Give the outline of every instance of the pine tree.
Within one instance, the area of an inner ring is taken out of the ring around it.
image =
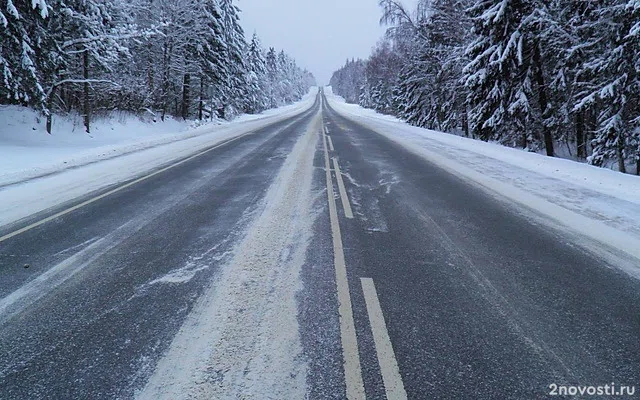
[[[245,58],[247,67],[247,90],[248,94],[246,108],[247,112],[252,113],[258,113],[268,108],[268,104],[269,100],[267,96],[267,71],[266,62],[264,58],[263,51],[260,41],[256,33],[254,33],[251,41],[247,47]]]
[[[113,67],[123,58],[128,57],[128,48],[122,43],[136,35],[125,12],[119,7],[120,3],[85,0],[66,1],[54,0],[51,5],[46,27],[47,34],[42,41],[42,55],[38,63],[46,93],[47,109],[53,111],[55,102],[80,104],[86,132],[90,132],[91,94],[91,87],[102,86],[108,90],[119,85],[114,81],[97,75],[103,72],[112,72]],[[47,130],[51,134],[51,113],[48,113]]]
[[[464,58],[464,48],[470,25],[468,18],[462,18],[465,2],[450,0],[434,0],[428,3],[420,2],[417,20],[409,19],[407,12],[393,11],[392,2],[387,2],[386,12],[393,14],[382,18],[393,20],[400,18],[392,32],[394,38],[406,60],[402,68],[396,93],[400,116],[414,125],[445,131],[451,131],[459,127],[466,128],[466,113],[464,101],[465,89],[460,83]]]
[[[279,74],[278,70],[277,53],[273,47],[270,47],[265,57],[266,61],[267,74],[268,82],[268,88],[269,107],[272,108],[278,107],[279,104],[278,99],[278,89],[277,91]]]
[[[212,118],[216,112],[223,117],[231,117],[240,112],[258,112],[299,99],[315,81],[312,75],[300,69],[292,58],[283,52],[279,55],[272,49],[267,64],[256,35],[247,45],[239,20],[240,9],[230,0],[134,0],[128,1],[70,0],[36,0],[16,3],[8,0],[0,11],[0,24],[5,32],[0,38],[0,69],[3,75],[3,83],[0,87],[0,104],[21,104],[36,108],[47,115],[47,130],[51,132],[53,114],[59,112],[77,112],[83,116],[86,132],[90,130],[91,115],[118,109],[155,115],[158,111],[162,120],[168,115],[192,118],[196,109],[198,119],[204,119],[206,112]]]
[[[398,78],[396,72],[401,69],[402,61],[398,54],[393,51],[392,44],[389,40],[383,40],[375,49],[367,63],[365,70],[366,81],[367,87],[365,91],[369,97],[365,100],[367,104],[377,111],[388,114],[394,114],[397,109],[394,94],[394,89],[397,85]]]
[[[193,35],[198,39],[194,44],[194,48],[198,67],[197,71],[200,83],[200,87],[198,99],[198,117],[201,121],[204,117],[204,108],[211,87],[220,88],[225,88],[229,73],[229,64],[225,57],[227,47],[227,43],[224,34],[225,27],[222,15],[222,12],[216,0],[201,0],[199,4],[200,8],[198,12],[198,35]],[[213,108],[213,102],[209,101],[209,106]],[[213,114],[213,110],[209,110],[210,115]]]
[[[623,1],[611,0],[597,3],[597,8],[590,13],[582,29],[583,40],[587,43],[599,42],[603,44],[588,49],[588,61],[578,70],[578,75],[583,81],[581,95],[575,107],[579,109],[595,104],[599,105],[598,126],[593,143],[594,150],[588,162],[602,167],[609,158],[617,161],[620,172],[626,172],[625,159],[634,159],[637,167],[640,167],[640,144],[638,130],[640,126],[640,108],[637,103],[640,98],[640,62],[640,1],[635,0]]]
[[[535,149],[540,141],[538,126],[541,127],[544,145],[548,156],[553,156],[553,138],[550,130],[543,121],[548,111],[548,98],[542,54],[541,32],[539,16],[546,14],[546,8],[543,2],[527,0],[482,0],[468,10],[474,21],[474,33],[476,37],[467,49],[467,54],[471,60],[464,70],[466,85],[470,92],[468,102],[471,110],[470,121],[472,127],[483,140],[491,139],[514,144],[518,141],[522,147],[531,147]]]
[[[362,60],[347,60],[346,64],[332,75],[330,82],[334,92],[344,98],[346,102],[354,104],[360,103],[359,102],[361,91],[365,83],[365,73],[366,63]]]
[[[25,104],[46,112],[46,94],[41,82],[41,78],[38,73],[36,51],[39,50],[41,38],[46,35],[44,28],[45,20],[48,15],[48,8],[44,0],[29,2],[20,1],[16,4],[11,0],[6,0],[4,10],[0,8],[0,24],[4,29],[4,33],[0,37],[0,67],[3,85],[0,85],[0,97],[11,103]]]
[[[239,21],[239,11],[238,7],[234,5],[232,0],[219,0],[224,35],[225,47],[224,58],[226,62],[226,69],[227,75],[224,81],[224,86],[220,90],[229,116],[243,111],[243,105],[244,87],[246,72],[243,55],[245,46],[244,33]]]

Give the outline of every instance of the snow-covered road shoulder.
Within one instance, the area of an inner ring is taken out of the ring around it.
[[[575,233],[607,246],[600,248],[590,248],[590,250],[600,253],[613,249],[622,251],[637,260],[625,263],[625,270],[635,276],[640,276],[639,262],[640,254],[640,178],[634,176],[558,158],[551,158],[494,144],[411,126],[395,118],[383,115],[356,105],[348,104],[329,90],[324,90],[330,105],[338,113],[389,138],[412,152],[482,188],[489,193],[513,204],[524,205],[558,226],[568,228]],[[616,251],[607,251],[610,255]]]
[[[313,106],[318,89],[313,89],[304,99],[292,105],[268,111],[261,115],[242,117],[237,121],[221,125],[205,126],[179,134],[169,134],[91,148],[71,144],[60,151],[48,149],[61,158],[54,157],[43,163],[42,158],[25,156],[24,160],[17,159],[11,168],[7,166],[0,176],[0,227],[13,223],[29,216],[105,188],[143,176],[158,168],[244,134],[298,115],[308,110]],[[20,150],[28,154],[40,154],[42,149],[27,148]],[[0,156],[3,151],[10,151],[16,146],[7,146],[4,150],[0,141]]]
[[[84,127],[78,125],[77,119],[72,116],[57,118],[52,136],[45,133],[43,119],[34,111],[24,107],[12,106],[0,106],[0,180],[0,187],[9,185],[60,172],[69,169],[117,157],[139,151],[200,136],[206,136],[209,140],[245,125],[252,126],[263,121],[270,121],[296,114],[309,107],[317,93],[317,88],[313,88],[302,100],[294,104],[252,115],[242,115],[231,121],[218,120],[193,128],[192,123],[169,118],[164,122],[143,121],[141,118],[122,113],[107,119],[95,121],[90,135],[83,132]]]

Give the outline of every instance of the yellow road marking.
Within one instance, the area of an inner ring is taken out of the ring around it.
[[[378,360],[385,388],[386,396],[388,400],[406,400],[407,396],[393,349],[377,294],[373,280],[370,278],[361,278],[361,282],[368,314],[373,336]]]
[[[365,399],[365,395],[358,349],[351,299],[350,295],[342,240],[333,188],[326,135],[322,135],[323,141],[326,175],[326,179],[330,219],[331,224],[334,254],[334,265],[336,273],[336,279],[339,308],[339,315],[341,339],[343,353],[347,399],[351,400],[360,399]]]
[[[336,173],[336,177],[341,200],[345,214],[346,218],[352,219],[353,215],[348,196],[345,187],[342,176],[342,174],[337,160],[334,156],[333,160],[334,168]]]

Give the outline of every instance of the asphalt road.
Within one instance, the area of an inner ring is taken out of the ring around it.
[[[0,243],[0,399],[94,399],[133,398],[144,386],[197,301],[225,263],[292,148],[320,111],[327,135],[320,134],[315,154],[313,182],[315,221],[301,272],[302,288],[297,295],[299,334],[307,367],[307,396],[313,399],[342,398],[360,387],[368,399],[400,398],[423,399],[546,399],[552,385],[640,385],[640,283],[577,244],[580,238],[547,226],[528,210],[500,200],[332,110],[322,95],[309,111],[260,130]],[[23,226],[60,210],[69,204],[22,222]],[[344,280],[351,309],[349,313],[339,286]],[[355,371],[345,360],[355,354],[361,370]],[[193,257],[207,257],[206,268],[195,266]],[[343,253],[346,276],[341,278],[338,253]],[[353,343],[349,339],[348,319],[354,323]],[[160,284],[167,276],[181,283],[174,285]],[[0,228],[0,237],[18,226]],[[346,211],[345,197],[354,217]],[[375,314],[378,301],[382,315]]]
[[[354,219],[340,217],[349,275],[367,394],[372,398],[382,398],[382,381],[375,357],[359,277],[371,277],[375,284],[408,398],[433,399],[518,399],[545,398],[550,392],[549,385],[603,385],[609,383],[636,385],[640,384],[640,283],[572,242],[581,239],[548,227],[516,204],[499,201],[463,180],[415,155],[386,138],[339,115],[325,102],[324,118],[338,158],[355,215]]]
[[[199,296],[206,288],[248,222],[249,216],[261,199],[299,136],[320,105],[317,101],[313,108],[302,114],[269,126],[50,222],[0,243],[0,395],[0,399],[98,399],[131,398],[151,374],[156,363],[167,348]],[[203,270],[189,270],[190,260],[205,253],[211,267]],[[181,285],[166,285],[156,281],[183,267],[177,279],[185,278]],[[47,277],[38,286],[37,278]]]

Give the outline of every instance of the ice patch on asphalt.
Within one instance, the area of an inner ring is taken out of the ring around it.
[[[101,237],[95,237],[77,245],[72,246],[58,252],[53,255],[54,257],[66,254],[82,248],[91,244],[101,239],[99,238]]]
[[[396,176],[393,176],[388,180],[385,178],[379,180],[379,185],[385,188],[385,192],[388,196],[389,195],[391,191],[393,185],[400,183],[400,179]]]
[[[191,281],[196,274],[201,271],[208,269],[211,266],[207,265],[199,265],[192,262],[188,262],[183,268],[176,269],[165,275],[159,278],[155,279],[144,286],[152,286],[157,284],[168,283],[185,283]]]
[[[314,220],[312,187],[313,163],[321,122],[318,113],[305,133],[299,138],[268,191],[253,222],[249,225],[246,234],[236,247],[231,261],[222,268],[218,278],[200,299],[176,336],[145,387],[138,395],[138,399],[218,399],[222,398],[301,399],[306,397],[307,364],[303,352],[298,328],[296,294],[301,288],[300,272],[305,260],[306,250],[311,239]]]
[[[361,187],[361,183],[360,185],[348,172],[343,171],[342,173],[348,180],[351,184],[352,185],[356,187]]]
[[[175,269],[164,275],[136,288],[136,294],[141,294],[151,287],[158,284],[181,284],[189,282],[195,277],[197,273],[210,268],[210,264],[204,264],[199,262],[206,258],[209,261],[217,262],[225,258],[231,252],[225,252],[221,254],[213,256],[209,254],[214,254],[222,245],[228,243],[228,237],[199,256],[194,256],[190,257],[185,266]]]
[[[367,210],[370,217],[367,221],[366,228],[367,232],[373,232],[388,233],[388,226],[386,221],[380,208],[378,198],[374,198],[372,202],[368,205]]]

